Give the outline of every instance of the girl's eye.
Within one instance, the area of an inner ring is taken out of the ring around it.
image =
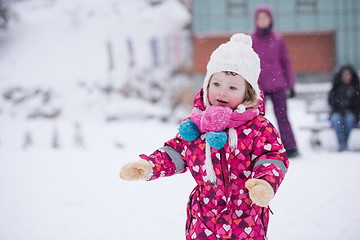
[[[233,86],[230,86],[230,89],[233,90],[237,90],[237,88]]]
[[[216,86],[220,86],[220,84],[216,82],[214,82],[213,85]]]

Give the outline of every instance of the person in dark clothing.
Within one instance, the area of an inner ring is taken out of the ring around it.
[[[277,119],[280,134],[289,158],[299,156],[298,149],[288,116],[287,111],[287,91],[290,91],[290,97],[295,97],[294,84],[294,78],[288,53],[285,41],[280,35],[275,33],[272,29],[274,21],[271,9],[266,6],[259,6],[255,13],[255,20],[256,30],[252,35],[254,51],[259,55],[261,62],[261,71],[259,79],[259,83],[264,93],[266,98],[271,98],[274,108],[275,115]]]
[[[359,78],[357,72],[351,65],[347,65],[340,68],[340,69],[334,76],[332,89],[330,91],[328,97],[328,102],[331,108],[330,120],[333,127],[336,133],[338,141],[339,147],[339,151],[343,151],[348,149],[348,141],[352,128],[356,125],[359,120],[360,110],[360,87]]]

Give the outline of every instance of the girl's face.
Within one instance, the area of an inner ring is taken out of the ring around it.
[[[261,29],[265,29],[269,27],[271,23],[271,19],[269,15],[265,12],[261,11],[263,12],[259,12],[256,19],[256,23],[257,27]]]
[[[246,83],[245,79],[239,75],[234,75],[228,74],[224,72],[219,72],[212,75],[209,85],[208,90],[208,98],[211,105],[218,106],[229,107],[233,109],[236,109],[238,105],[242,103],[245,99]]]
[[[351,70],[344,70],[342,73],[341,78],[344,84],[350,84],[352,80],[352,75],[350,71]]]

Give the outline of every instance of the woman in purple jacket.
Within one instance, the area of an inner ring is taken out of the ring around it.
[[[294,79],[290,61],[287,50],[286,44],[283,38],[272,30],[273,24],[273,17],[271,9],[266,6],[261,6],[256,9],[255,16],[256,32],[252,35],[253,41],[253,47],[259,56],[261,61],[261,71],[259,79],[259,83],[267,98],[271,98],[274,106],[274,110],[277,120],[281,137],[284,145],[287,151],[288,157],[295,157],[299,154],[294,136],[287,114],[287,103],[286,105],[287,96],[286,91],[290,89],[290,97],[295,97],[294,86]]]

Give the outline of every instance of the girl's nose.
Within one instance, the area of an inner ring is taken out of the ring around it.
[[[223,97],[227,95],[226,92],[226,90],[225,89],[221,89],[219,92],[219,95]]]

